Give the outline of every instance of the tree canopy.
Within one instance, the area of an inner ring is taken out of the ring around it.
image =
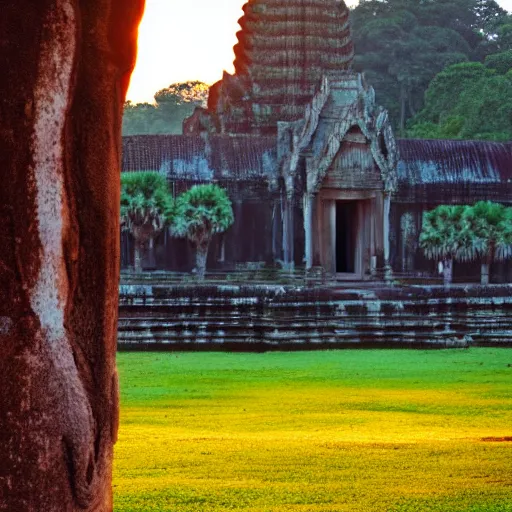
[[[209,86],[201,81],[190,81],[181,83],[175,83],[166,88],[157,91],[154,96],[155,104],[143,103],[135,104],[129,101],[125,103],[123,121],[123,135],[152,134],[181,134],[183,120],[192,114],[195,108],[199,106],[205,106],[207,101]]]
[[[171,231],[175,236],[188,238],[196,247],[197,274],[200,279],[204,278],[208,249],[213,235],[224,232],[234,223],[234,217],[231,202],[225,190],[215,184],[195,185],[178,197],[176,205],[176,213],[171,226]]]
[[[156,237],[171,220],[174,214],[174,202],[164,175],[156,172],[131,172],[121,174],[121,227],[132,234],[135,242],[135,250],[134,267],[136,271],[142,271],[142,255],[145,245]]]
[[[407,120],[413,117],[423,108],[424,94],[431,80],[447,66],[470,61],[483,61],[487,55],[508,49],[509,32],[507,27],[510,20],[506,12],[493,0],[427,0],[420,2],[416,0],[362,0],[353,11],[352,24],[356,55],[354,65],[357,71],[364,71],[376,91],[377,101],[388,109],[400,135],[404,135]]]
[[[444,263],[444,270],[445,284],[449,284],[452,279],[452,261],[465,261],[480,260],[482,264],[481,284],[489,284],[489,265],[495,261],[512,257],[512,209],[490,201],[481,201],[471,206],[455,205],[441,205],[430,211],[424,213],[420,238],[420,246],[426,257]]]
[[[436,76],[426,91],[424,108],[409,122],[408,136],[420,138],[475,139],[504,141],[512,139],[512,75],[510,71],[512,63],[512,51],[506,51],[486,58],[485,64],[473,62],[453,65],[448,67]]]

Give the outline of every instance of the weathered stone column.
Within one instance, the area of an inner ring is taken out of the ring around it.
[[[306,270],[310,270],[313,265],[313,220],[314,198],[313,194],[305,193],[303,200],[304,220],[305,242],[305,256]]]
[[[291,198],[286,192],[282,198],[282,217],[283,227],[282,231],[283,247],[283,265],[286,270],[293,270],[294,266],[294,214],[293,210],[294,206],[293,201],[293,195]]]
[[[233,229],[235,233],[235,240],[245,240],[243,229],[244,222],[243,217],[243,203],[240,197],[236,197],[233,202],[233,206],[235,223]],[[245,256],[240,250],[245,249],[245,245],[240,243],[234,245],[234,261],[244,261]]]
[[[376,211],[375,198],[370,199],[370,264],[370,275],[374,278],[376,275],[377,266],[376,247],[376,230],[375,221]]]
[[[383,217],[383,235],[384,257],[384,273],[386,281],[392,279],[392,270],[390,264],[390,215],[391,197],[389,192],[384,192]]]
[[[282,258],[282,239],[280,239],[279,235],[281,228],[282,221],[281,220],[281,216],[280,201],[279,197],[274,197],[272,201],[272,253],[273,263],[275,264],[277,260]]]
[[[143,0],[5,0],[1,5],[0,86],[0,461],[0,510],[21,512],[112,511],[111,484],[112,452],[117,430],[118,396],[115,363],[119,261],[119,172],[122,105],[136,53],[137,26],[143,10]]]
[[[375,244],[375,255],[377,274],[383,271],[384,263],[384,199],[382,193],[377,193],[374,202],[374,222]]]

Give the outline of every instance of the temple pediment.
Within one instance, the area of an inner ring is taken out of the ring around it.
[[[350,72],[339,72],[325,76],[319,89],[305,110],[304,119],[291,123],[282,122],[278,124],[278,155],[282,155],[282,163],[281,170],[284,181],[291,185],[298,175],[299,163],[303,157],[307,159],[306,173],[307,193],[317,193],[322,186],[330,188],[379,188],[389,192],[396,191],[397,179],[398,150],[386,110],[376,106],[373,88],[367,85],[362,75]]]

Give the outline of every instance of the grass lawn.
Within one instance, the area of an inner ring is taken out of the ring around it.
[[[121,427],[115,452],[114,485],[116,511],[137,511],[210,512],[236,510],[259,512],[290,511],[334,512],[339,511],[460,511],[483,512],[512,511],[512,349],[472,348],[468,350],[417,351],[393,350],[361,350],[252,354],[198,353],[119,353],[118,358],[121,386]]]

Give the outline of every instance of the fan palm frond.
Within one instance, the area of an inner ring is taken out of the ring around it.
[[[424,213],[423,217],[422,230],[420,237],[420,247],[428,259],[441,260],[447,258],[467,258],[471,257],[472,251],[470,247],[470,234],[466,231],[463,218],[466,207],[462,206],[442,205],[432,210]]]

